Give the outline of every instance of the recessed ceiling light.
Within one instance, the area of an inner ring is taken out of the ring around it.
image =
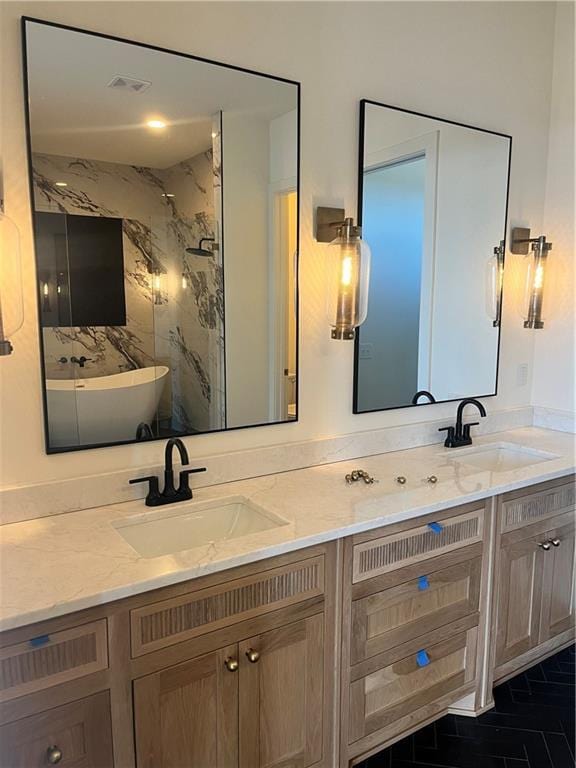
[[[162,129],[166,128],[166,122],[160,119],[149,119],[146,124],[149,128],[154,129]]]
[[[67,183],[62,181],[57,181],[59,182],[55,182],[55,186],[58,187],[67,187],[68,185]]]

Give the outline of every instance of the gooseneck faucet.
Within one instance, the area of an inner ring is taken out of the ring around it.
[[[467,405],[474,405],[478,410],[482,418],[486,417],[487,413],[483,405],[476,398],[465,398],[458,405],[456,422],[455,426],[451,426],[440,428],[439,431],[447,431],[447,436],[443,446],[450,448],[460,447],[472,444],[472,439],[470,433],[470,428],[479,424],[479,422],[475,422],[464,424],[462,423],[464,410]]]
[[[429,391],[425,390],[420,390],[415,393],[412,399],[411,404],[417,406],[419,397],[426,397],[429,402],[433,404],[437,402],[434,397]]]
[[[149,476],[129,480],[130,484],[145,482],[149,483],[148,493],[145,502],[147,506],[158,506],[192,499],[192,491],[189,486],[189,475],[194,473],[205,472],[207,468],[182,469],[179,474],[179,484],[177,489],[174,485],[173,454],[174,447],[178,449],[182,465],[189,465],[188,453],[182,440],[178,438],[171,438],[167,441],[165,452],[164,487],[161,493],[159,489],[159,480],[157,476]]]

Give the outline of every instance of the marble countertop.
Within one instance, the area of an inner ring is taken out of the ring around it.
[[[132,516],[152,511],[139,500],[0,526],[0,631],[18,627],[211,573],[407,519],[570,474],[575,471],[574,435],[531,427],[494,434],[474,441],[474,447],[504,442],[554,454],[556,458],[504,472],[487,471],[455,461],[462,449],[446,449],[438,444],[208,487],[194,492],[196,503],[239,495],[286,520],[288,524],[239,538],[226,540],[156,558],[142,558],[120,535],[113,525]],[[379,481],[371,485],[361,482],[347,486],[344,476],[354,468],[363,468]],[[399,485],[395,479],[399,474],[407,477],[406,485]],[[158,514],[185,506],[159,507]],[[432,473],[439,479],[434,486],[426,481]]]

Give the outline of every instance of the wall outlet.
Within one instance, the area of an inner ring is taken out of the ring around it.
[[[359,359],[372,359],[373,355],[373,345],[370,343],[361,343],[359,346]]]
[[[519,387],[526,386],[528,381],[528,375],[529,369],[528,364],[520,364],[517,368],[517,384]]]

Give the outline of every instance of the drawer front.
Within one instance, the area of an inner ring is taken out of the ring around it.
[[[576,508],[576,488],[573,478],[568,483],[545,489],[541,489],[535,492],[507,494],[503,496],[501,504],[502,533],[518,529],[529,524],[568,512],[573,512]]]
[[[353,584],[388,572],[482,540],[483,530],[483,506],[482,508],[444,519],[440,523],[431,522],[389,536],[385,536],[355,545],[353,555]]]
[[[352,622],[350,644],[352,665],[421,635],[429,631],[479,611],[481,571],[482,557],[474,558],[452,565],[442,567],[442,557],[435,563],[433,571],[426,571],[427,562],[422,562],[421,575],[398,585],[352,602]]]
[[[108,668],[107,633],[107,625],[106,618],[98,621],[46,635],[31,638],[27,641],[0,649],[0,701],[5,701],[75,679]]]
[[[4,768],[46,768],[56,763],[64,768],[113,768],[113,757],[109,693],[105,691],[87,698],[28,717],[0,728],[0,765]]]
[[[136,657],[253,617],[324,594],[324,555],[315,557],[225,583],[136,609],[131,611],[131,633],[132,655]]]
[[[425,646],[415,654],[380,668],[351,682],[350,691],[349,744],[354,742],[382,728],[452,692],[457,696],[461,688],[475,679],[477,626],[465,632],[461,632],[429,647]]]

